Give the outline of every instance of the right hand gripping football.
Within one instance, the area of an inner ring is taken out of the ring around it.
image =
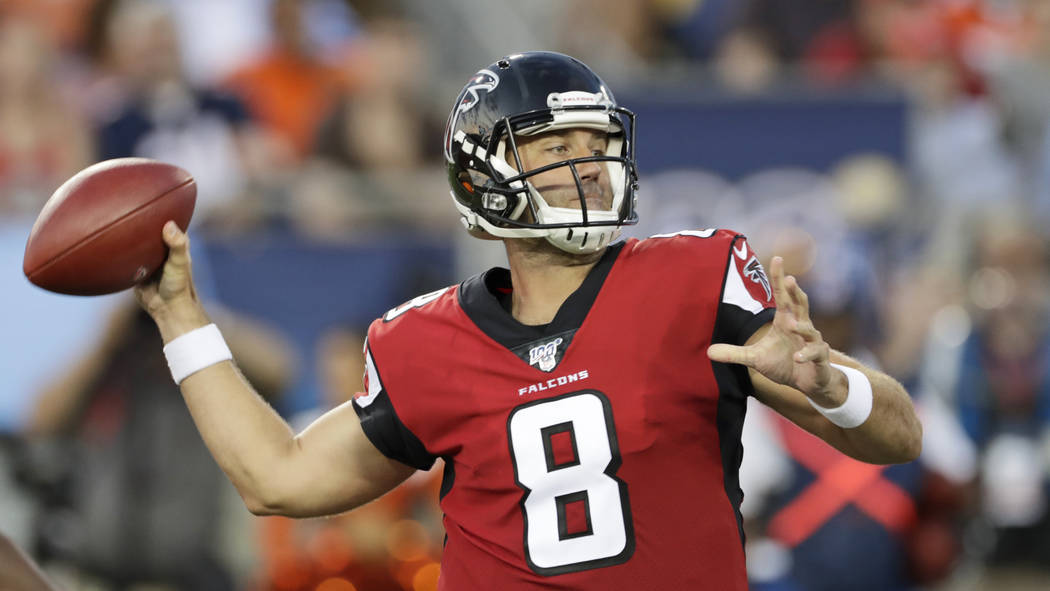
[[[189,251],[189,238],[172,220],[163,225],[162,237],[169,250],[168,256],[159,273],[135,287],[135,294],[139,303],[156,322],[166,342],[182,333],[207,324],[207,318],[200,304],[193,284]]]

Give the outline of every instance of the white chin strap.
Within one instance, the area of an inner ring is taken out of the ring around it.
[[[559,249],[574,254],[584,254],[599,251],[617,238],[621,232],[621,226],[601,226],[561,228],[509,228],[495,225],[477,214],[457,200],[452,192],[450,192],[454,204],[461,216],[461,221],[467,229],[480,228],[491,235],[503,238],[525,238],[542,237]],[[536,200],[538,211],[543,215],[544,223],[582,223],[582,214],[580,209],[549,207],[541,197]],[[605,211],[588,211],[588,216],[591,221],[617,221],[618,216],[615,212]],[[530,183],[529,190],[535,192]]]

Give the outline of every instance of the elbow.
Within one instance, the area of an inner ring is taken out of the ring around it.
[[[269,498],[255,494],[248,494],[243,491],[239,491],[242,499],[248,511],[254,515],[259,516],[263,516],[286,515],[283,504],[274,498]]]
[[[923,444],[923,429],[921,423],[916,419],[912,427],[902,432],[893,447],[893,451],[890,457],[885,458],[876,463],[891,464],[902,464],[911,462],[917,460],[922,452]]]
[[[902,444],[892,457],[887,459],[888,461],[877,462],[879,463],[888,464],[902,464],[909,463],[918,459],[921,453],[922,447],[921,437],[917,437],[914,441],[909,441]]]
[[[909,403],[905,411],[898,413],[895,423],[900,427],[889,432],[893,434],[892,457],[885,463],[902,464],[917,460],[921,454],[923,447],[923,426],[913,405]]]
[[[922,451],[923,445],[923,426],[914,409],[907,415],[903,423],[907,427],[902,430],[900,438],[899,458],[894,463],[906,463],[914,461],[918,459]]]
[[[250,513],[256,516],[270,516],[283,515],[277,507],[261,502],[245,498],[245,505]]]
[[[351,509],[360,504],[333,506],[322,503],[303,494],[297,494],[293,491],[285,489],[270,490],[268,494],[246,494],[241,491],[241,497],[248,511],[257,516],[280,516],[299,519],[325,516]]]
[[[272,478],[266,480],[254,479],[246,479],[240,483],[234,482],[237,490],[247,510],[256,516],[286,516],[293,517],[295,492],[280,484],[279,480]]]
[[[921,423],[916,417],[914,426],[909,434],[908,441],[904,451],[905,458],[902,463],[914,461],[918,459],[921,454],[923,446],[923,428]]]

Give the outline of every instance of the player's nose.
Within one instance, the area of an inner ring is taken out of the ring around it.
[[[581,181],[589,180],[596,181],[601,173],[601,163],[591,161],[589,162],[579,162],[575,164],[576,169]],[[578,150],[574,157],[579,158],[589,157],[594,155],[588,147],[582,150]]]

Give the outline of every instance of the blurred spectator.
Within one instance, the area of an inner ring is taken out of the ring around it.
[[[421,42],[416,28],[406,21],[390,17],[368,22],[361,35],[344,55],[345,84],[321,131],[317,154],[346,166],[372,170],[409,170],[423,163],[436,161],[440,153],[435,137],[440,137],[440,131],[428,116],[428,109],[421,99],[426,78],[421,76],[426,48]]]
[[[967,276],[964,285],[966,307],[947,306],[937,315],[926,352],[920,394],[929,401],[923,405],[944,408],[948,415],[942,421],[953,420],[960,427],[962,443],[941,454],[945,473],[954,473],[956,481],[976,478],[980,490],[966,550],[972,561],[987,561],[990,569],[981,582],[989,588],[1007,588],[1005,581],[1029,571],[1028,579],[1045,581],[1050,574],[1045,556],[1050,544],[1050,463],[1045,452],[1050,444],[1050,304],[1045,297],[1050,280],[1046,235],[1022,220],[1002,211],[975,217]]]
[[[713,69],[719,81],[728,91],[745,95],[756,94],[767,91],[780,75],[780,61],[770,40],[759,28],[739,27],[730,31],[718,44],[713,57]]]
[[[869,52],[859,26],[859,6],[864,0],[822,0],[806,3],[805,9],[796,3],[773,0],[750,0],[740,22],[741,27],[767,39],[775,55],[785,64],[802,66],[800,71],[811,82],[822,84],[839,84],[853,81],[863,74],[869,62]]]
[[[659,57],[661,48],[657,12],[652,9],[650,0],[624,0],[613,6],[599,0],[578,0],[565,4],[555,26],[560,50],[579,58],[602,72],[617,72],[655,60]]]
[[[85,32],[85,23],[92,6],[98,0],[5,0],[0,5],[0,12],[13,17],[31,21],[41,28],[50,46],[63,51],[74,51],[82,43]]]
[[[60,93],[54,76],[56,53],[38,26],[32,21],[4,16],[0,11],[0,127],[4,130],[0,138],[0,215],[35,215],[52,192],[67,178],[87,164],[91,156],[87,130],[74,109]]]
[[[269,11],[274,38],[272,45],[265,53],[233,72],[225,84],[243,98],[253,115],[287,145],[289,151],[297,161],[303,158],[312,150],[321,120],[331,110],[338,91],[343,85],[341,72],[322,58],[314,40],[310,38],[305,22],[307,6],[312,0],[274,0]]]
[[[872,153],[853,155],[845,158],[833,168],[831,176],[836,189],[836,201],[835,208],[842,216],[844,221],[862,241],[886,241],[886,236],[908,221],[908,214],[914,212],[910,187],[900,166],[888,157]]]
[[[741,478],[745,491],[744,514],[753,530],[748,538],[748,569],[755,591],[836,591],[840,590],[903,591],[916,588],[910,569],[909,541],[918,520],[918,501],[922,487],[922,471],[917,463],[891,466],[870,466],[836,453],[825,443],[757,404],[749,404]],[[881,331],[878,310],[880,291],[869,261],[848,242],[843,221],[834,210],[831,193],[794,195],[792,205],[769,202],[749,225],[751,236],[766,236],[767,249],[785,258],[785,272],[794,274],[810,296],[810,313],[829,345],[869,364],[877,364],[872,351]],[[954,554],[943,563],[922,568],[943,578]]]
[[[279,160],[270,138],[253,125],[243,105],[234,97],[191,85],[182,71],[178,41],[170,10],[158,0],[99,0],[96,11],[99,62],[103,76],[92,89],[99,100],[95,108],[98,121],[97,143],[100,159],[131,156],[151,157],[178,165],[191,172],[197,181],[198,191],[196,220],[219,211],[245,216],[265,215],[266,201],[255,196],[232,207],[231,203],[245,192],[249,182],[276,173],[274,164]]]
[[[857,6],[857,23],[873,67],[888,79],[900,82],[900,78],[911,76],[916,68],[927,61],[946,59],[951,54],[946,25],[942,17],[940,2],[916,2],[909,0],[861,0]]]
[[[736,186],[717,174],[697,169],[684,169],[667,171],[647,176],[640,188],[641,194],[638,204],[639,224],[624,229],[626,235],[640,239],[651,235],[678,231],[682,228],[702,229],[712,227],[739,228],[749,212],[747,202]]]
[[[799,61],[806,53],[810,44],[829,28],[852,20],[856,2],[852,0],[819,0],[807,2],[804,9],[797,3],[774,0],[750,0],[743,21],[763,31],[772,38],[778,54],[787,62]]]
[[[984,60],[982,64],[988,77],[991,94],[1001,108],[1006,142],[1018,156],[1023,176],[1025,204],[1045,222],[1050,222],[1050,100],[1046,100],[1050,93],[1050,2],[1031,1],[1023,3],[1027,8],[1025,43],[1018,43],[1014,51],[1004,52],[996,58]]]
[[[287,214],[295,227],[307,235],[327,239],[344,239],[362,229],[409,227],[445,233],[457,223],[442,199],[420,199],[420,195],[443,193],[439,167],[440,146],[434,139],[440,136],[444,120],[433,117],[433,106],[425,98],[426,71],[424,61],[427,51],[415,26],[400,18],[387,16],[366,20],[361,34],[342,56],[346,83],[320,128],[315,154],[305,165],[289,191]]]
[[[226,530],[233,530],[245,537],[249,514],[225,501],[234,493],[197,434],[157,344],[156,330],[139,307],[129,302],[114,315],[97,348],[44,392],[28,430],[38,442],[53,440],[62,452],[43,456],[50,462],[37,462],[36,471],[49,476],[40,479],[40,496],[48,501],[40,526],[42,554],[50,560],[75,566],[83,581],[95,581],[115,590],[137,583],[164,584],[165,588],[189,591],[236,589],[233,551],[224,546]],[[233,335],[229,344],[245,357],[240,363],[263,395],[276,396],[289,380],[291,368],[281,337],[254,323],[233,317],[218,321]]]
[[[941,213],[934,203],[917,199],[903,168],[886,157],[875,154],[859,154],[844,159],[832,169],[831,178],[835,188],[836,208],[847,225],[846,232],[854,257],[862,253],[882,296],[875,302],[882,326],[879,342],[868,342],[883,369],[907,385],[912,384],[917,374],[930,319],[946,298],[945,273],[920,264],[931,227],[939,221]]]
[[[696,59],[709,59],[714,53],[715,48],[723,36],[739,19],[747,4],[733,0],[654,0],[649,3],[652,10],[656,13],[665,34],[665,40],[673,49],[667,51],[675,56]]]
[[[268,8],[273,0],[163,0],[171,12],[178,37],[187,41],[179,44],[179,52],[185,75],[193,86],[212,87],[219,84],[234,70],[263,51],[271,41]]]
[[[972,95],[966,92],[963,72],[951,60],[941,59],[918,66],[923,75],[914,78],[917,103],[912,127],[915,175],[920,196],[929,200],[940,217],[929,248],[932,255],[938,257],[941,263],[958,267],[962,262],[957,256],[964,251],[965,228],[961,225],[970,213],[988,208],[1017,206],[1022,195],[1018,163],[1000,141],[1001,119],[994,106],[986,97]]]

